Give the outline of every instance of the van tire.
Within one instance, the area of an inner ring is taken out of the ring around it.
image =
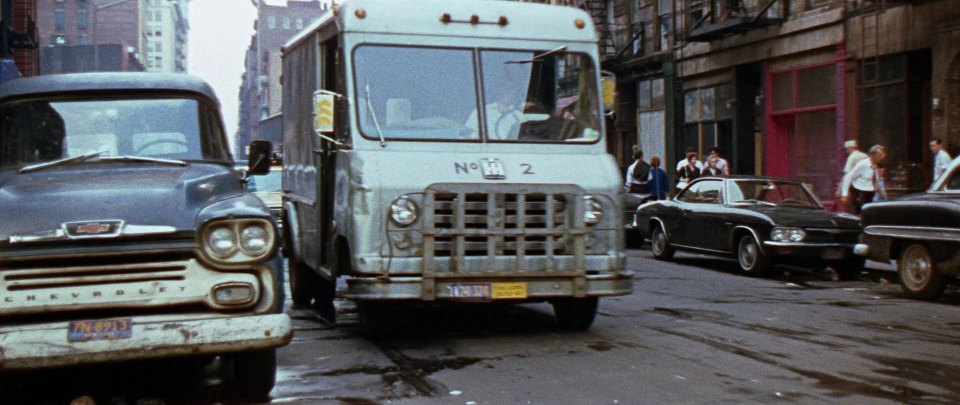
[[[294,307],[304,308],[309,307],[314,296],[317,285],[320,278],[311,268],[291,255],[288,259],[288,274],[291,298]]]

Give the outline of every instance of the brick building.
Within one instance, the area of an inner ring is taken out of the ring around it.
[[[39,74],[39,62],[38,41],[36,25],[36,0],[0,0],[0,62],[0,81],[19,76],[32,76]]]

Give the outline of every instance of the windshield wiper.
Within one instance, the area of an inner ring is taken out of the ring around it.
[[[751,203],[764,205],[771,206],[776,206],[777,204],[766,201],[759,200],[753,199],[746,199],[742,200],[739,200],[734,203]]]
[[[186,162],[181,160],[136,156],[123,155],[121,156],[108,156],[100,158],[100,161],[123,161],[146,162],[166,164],[181,166],[186,166],[189,164]]]
[[[107,151],[97,151],[95,152],[91,152],[84,154],[60,159],[48,162],[40,163],[26,166],[18,170],[18,173],[26,173],[36,171],[55,166],[76,161],[82,161],[99,155]]]
[[[375,129],[376,129],[381,143],[381,147],[385,147],[386,143],[379,124],[371,101],[369,84],[365,82],[365,90],[366,102],[368,110],[374,122]]]
[[[542,58],[545,56],[564,51],[566,48],[566,46],[562,46],[555,49],[538,54],[536,54],[533,58],[525,60],[506,61],[505,64],[523,64],[542,61],[541,57]]]

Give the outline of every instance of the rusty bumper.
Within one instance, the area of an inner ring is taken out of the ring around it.
[[[76,341],[76,336],[68,337],[69,322],[59,322],[0,327],[0,369],[33,369],[117,361],[142,360],[194,355],[212,355],[251,350],[266,349],[282,346],[290,342],[293,332],[290,318],[285,314],[229,317],[193,314],[189,315],[136,317],[128,318],[130,325],[128,336],[122,338],[97,336],[85,341]]]

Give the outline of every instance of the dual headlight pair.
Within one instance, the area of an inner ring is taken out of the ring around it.
[[[805,240],[806,234],[804,230],[800,228],[790,227],[775,227],[771,232],[770,238],[774,241],[783,242],[799,242]]]
[[[275,236],[273,226],[269,221],[262,219],[233,219],[217,221],[207,225],[202,235],[202,245],[210,257],[232,263],[253,261],[261,259],[271,252],[275,243]]]
[[[389,214],[391,221],[396,225],[402,227],[408,226],[416,222],[419,215],[418,207],[415,201],[406,195],[403,195],[394,200],[390,205]],[[583,219],[585,223],[590,226],[597,224],[603,218],[603,206],[594,196],[583,196],[584,204],[584,214]]]

